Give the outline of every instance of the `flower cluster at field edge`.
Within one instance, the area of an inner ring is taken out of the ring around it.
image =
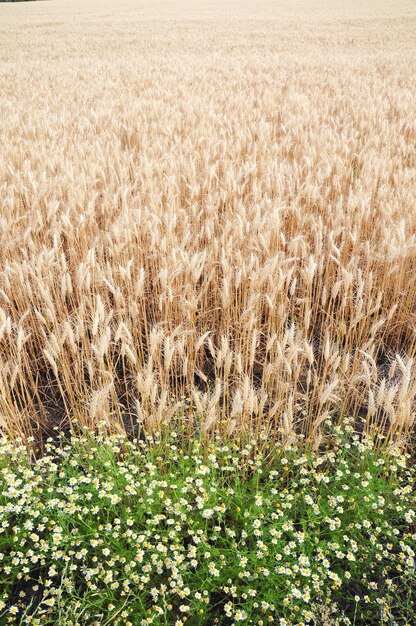
[[[333,612],[332,624],[409,624],[415,599],[415,472],[409,465],[407,456],[398,450],[377,451],[371,439],[354,434],[349,422],[333,429],[331,448],[310,454],[301,446],[268,449],[253,442],[241,446],[232,443],[202,444],[196,440],[183,449],[175,433],[130,442],[125,436],[82,435],[57,445],[48,442],[46,454],[31,464],[23,446],[17,448],[5,439],[0,443],[0,577],[3,583],[0,599],[0,622],[34,624],[118,624],[128,626],[155,624],[246,624],[290,626],[318,625],[321,611]]]

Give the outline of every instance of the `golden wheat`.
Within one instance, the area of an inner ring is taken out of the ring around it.
[[[180,414],[186,428],[233,433],[241,430],[289,439],[301,431],[319,443],[324,419],[348,414],[366,419],[365,429],[378,428],[388,438],[409,438],[415,423],[416,289],[416,12],[413,2],[270,1],[176,2],[164,4],[89,0],[0,5],[0,354],[0,428],[25,437],[58,425],[105,423],[109,431],[141,425],[152,430]]]

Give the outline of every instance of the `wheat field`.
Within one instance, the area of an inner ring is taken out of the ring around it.
[[[77,424],[114,430],[157,429],[172,420],[204,434],[245,432],[288,440],[300,433],[319,444],[323,420],[352,416],[368,431],[377,431],[389,440],[408,440],[414,430],[416,403],[416,8],[413,2],[316,0],[164,2],[54,0],[0,5],[0,428],[7,434],[26,438]]]

